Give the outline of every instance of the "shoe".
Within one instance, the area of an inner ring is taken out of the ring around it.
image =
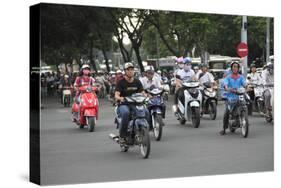
[[[119,137],[119,144],[122,145],[126,145],[126,139],[123,137]]]
[[[225,135],[226,133],[224,128],[222,131],[221,129],[220,133],[219,131],[220,135]]]

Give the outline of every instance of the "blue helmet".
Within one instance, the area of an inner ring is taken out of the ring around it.
[[[192,61],[190,57],[186,57],[183,59],[183,63],[186,64],[193,62]]]

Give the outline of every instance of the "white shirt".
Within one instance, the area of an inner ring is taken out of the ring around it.
[[[179,76],[181,80],[186,81],[190,81],[195,75],[194,71],[192,69],[186,72],[184,69],[180,69],[182,70],[177,71],[177,76]]]
[[[273,74],[271,75],[268,70],[264,70],[262,73],[261,80],[262,78],[262,84],[265,84],[263,85],[268,84],[273,84],[274,82],[274,78]]]
[[[260,73],[255,72],[257,73],[251,73],[246,76],[251,78],[251,81],[250,79],[249,83],[256,84],[260,84],[261,80],[261,78],[259,74]]]
[[[153,80],[148,80],[148,78],[146,77],[144,77],[141,79],[140,80],[142,84],[144,89],[149,89],[153,84],[156,88],[160,88],[162,87],[161,82],[161,80],[158,76],[154,75],[152,79]]]
[[[208,72],[206,72],[203,76],[199,78],[200,77],[198,77],[200,84],[203,84],[208,82],[213,83],[214,83],[214,78],[212,74]]]

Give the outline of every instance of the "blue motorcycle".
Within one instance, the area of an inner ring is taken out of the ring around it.
[[[162,96],[165,91],[161,89],[155,88],[151,89],[145,91],[151,95],[150,101],[149,99],[147,106],[151,116],[153,132],[156,140],[159,142],[162,136],[163,127],[164,125],[163,120],[165,117],[165,109],[166,107]]]
[[[128,126],[127,133],[126,143],[124,144],[119,142],[119,136],[113,135],[115,134],[110,134],[109,137],[119,144],[120,144],[121,150],[123,152],[127,152],[130,146],[131,147],[132,147],[136,145],[140,147],[140,151],[143,158],[148,158],[150,153],[150,142],[149,129],[149,125],[146,119],[145,112],[145,108],[146,108],[145,104],[147,101],[149,99],[142,94],[140,92],[129,97],[125,97],[125,102],[122,104],[125,104],[129,106],[131,114],[130,113],[130,118]],[[116,124],[118,129],[121,122],[121,118],[118,117],[117,112],[117,106],[115,110],[116,114],[115,122]]]

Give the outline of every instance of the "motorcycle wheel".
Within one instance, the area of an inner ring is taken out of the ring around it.
[[[144,127],[140,128],[140,129],[138,134],[140,142],[139,144],[140,148],[140,152],[143,158],[145,159],[149,157],[150,151],[150,138],[148,128]]]
[[[80,125],[79,127],[80,129],[84,129],[84,125]]]
[[[184,119],[180,119],[179,121],[181,125],[184,125],[186,122],[186,120]]]
[[[245,138],[247,138],[249,131],[249,126],[247,112],[243,111],[241,113],[241,118],[240,116],[242,124],[241,126],[242,134],[242,136]]]
[[[96,121],[95,117],[86,117],[86,124],[87,122],[89,132],[93,132],[95,128],[96,122]]]
[[[65,108],[67,105],[67,97],[64,97],[64,101],[63,102]]]
[[[198,128],[200,124],[200,109],[198,108],[194,108],[192,111],[192,124],[194,128]]]
[[[214,120],[216,119],[217,111],[217,107],[215,103],[210,103],[210,117],[213,121]]]
[[[266,118],[265,116],[266,122],[271,123],[273,119],[271,115],[270,116],[266,116]]]
[[[154,121],[153,130],[156,141],[160,141],[162,136],[163,125],[163,121],[162,116],[163,115],[158,114],[154,115]]]

